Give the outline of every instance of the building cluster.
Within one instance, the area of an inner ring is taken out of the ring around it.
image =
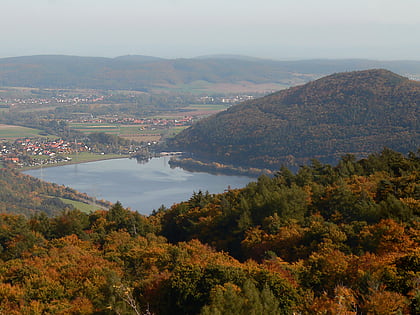
[[[255,96],[251,95],[236,95],[234,96],[228,96],[230,97],[222,96],[203,96],[199,97],[197,101],[200,103],[205,104],[221,104],[230,105],[239,103],[244,101],[251,100],[255,98]]]
[[[223,98],[221,99],[221,103],[226,104],[234,104],[254,99],[254,96],[248,95],[239,95],[233,97]]]
[[[42,139],[19,139],[13,142],[4,142],[0,144],[0,160],[7,163],[12,163],[18,166],[35,166],[43,164],[50,164],[72,160],[67,156],[77,152],[89,151],[91,150],[88,146],[81,142],[70,142],[59,139],[54,140]]]
[[[42,97],[20,98],[14,98],[0,97],[0,104],[13,107],[14,106],[35,105],[46,105],[69,104],[92,103],[103,101],[105,97],[104,96],[92,95],[82,97],[61,95],[55,96]]]
[[[90,115],[88,116],[80,117],[75,119],[67,120],[67,122],[72,123],[90,123],[107,124],[134,125],[138,125],[146,129],[149,127],[163,127],[184,126],[188,126],[192,124],[194,119],[192,116],[186,116],[181,119],[159,118],[144,118],[124,117],[120,117],[116,115],[104,115],[96,117]]]

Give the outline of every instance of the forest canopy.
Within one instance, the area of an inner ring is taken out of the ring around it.
[[[188,200],[166,209],[162,208],[147,217],[126,209],[118,202],[108,211],[100,210],[87,214],[75,209],[66,209],[50,218],[43,211],[30,215],[0,214],[0,310],[8,314],[296,314],[418,314],[420,310],[420,253],[419,249],[420,183],[420,151],[406,155],[385,148],[381,153],[359,160],[347,154],[334,166],[314,160],[294,173],[283,166],[274,177],[263,176],[243,189],[230,190],[220,195],[198,191]],[[19,180],[27,180],[14,173]]]

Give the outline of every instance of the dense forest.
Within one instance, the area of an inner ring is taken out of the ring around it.
[[[108,211],[99,210],[89,214],[70,208],[50,218],[41,212],[28,216],[0,214],[0,312],[6,314],[414,314],[420,313],[420,253],[419,249],[420,187],[420,150],[406,155],[385,148],[381,153],[359,160],[352,155],[346,155],[334,166],[314,160],[294,173],[283,166],[273,177],[263,176],[243,189],[229,190],[221,195],[198,191],[187,201],[174,205],[169,209],[161,208],[148,217],[126,209],[118,202]]]
[[[411,150],[416,150],[420,142],[420,82],[410,80],[385,70],[367,70],[334,74],[306,84],[288,89],[234,106],[223,112],[198,122],[175,137],[169,145],[172,149],[193,152],[196,159],[206,161],[214,161],[225,164],[233,164],[237,166],[277,169],[283,164],[297,166],[308,163],[313,157],[325,163],[336,163],[342,155],[350,153],[360,158],[365,157],[371,152],[378,152],[385,146],[397,151],[407,153]]]

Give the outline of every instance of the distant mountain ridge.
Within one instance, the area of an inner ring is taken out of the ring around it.
[[[377,68],[386,68],[405,76],[420,79],[420,61],[379,61],[355,59],[351,60],[315,60],[285,61],[267,60],[243,56],[225,55],[205,56],[187,59],[165,59],[148,56],[130,55],[113,58],[68,56],[60,55],[41,55],[7,58],[0,59],[0,86],[17,86],[43,88],[75,88],[144,90],[180,86],[197,82],[213,84],[239,84],[243,83],[258,84],[276,84],[284,86],[291,86],[305,83],[309,81],[332,73]]]
[[[420,147],[420,82],[413,81],[386,70],[377,69],[334,74],[300,86],[294,87],[232,107],[226,111],[199,122],[182,132],[169,143],[172,148],[192,152],[199,158],[248,167],[262,167],[277,169],[283,164],[298,165],[306,163],[314,157],[326,163],[336,161],[345,154],[354,154],[359,157],[364,157],[369,152],[380,152],[385,146],[402,152],[415,151]]]

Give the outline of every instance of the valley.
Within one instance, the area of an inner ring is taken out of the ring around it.
[[[226,57],[171,60],[139,56],[96,58],[60,56],[35,56],[0,60],[0,314],[166,314],[170,315],[257,314],[418,314],[420,297],[419,277],[420,159],[420,82],[411,79],[418,78],[418,62],[385,62],[361,60],[323,60],[279,62]],[[184,153],[170,159],[170,150]],[[252,176],[221,176],[238,172]],[[83,193],[62,185],[74,185]]]

